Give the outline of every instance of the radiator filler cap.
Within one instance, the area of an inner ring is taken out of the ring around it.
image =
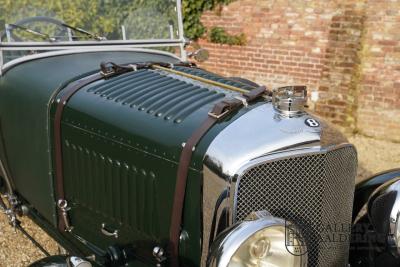
[[[304,108],[307,102],[307,90],[306,86],[285,86],[287,87],[282,87],[274,89],[273,92],[272,101],[274,109],[279,113],[283,115],[289,116],[300,115],[304,113]]]

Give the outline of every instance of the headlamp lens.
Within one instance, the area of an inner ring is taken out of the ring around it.
[[[294,251],[298,252],[300,241],[295,238],[292,240],[290,246],[287,246],[286,241],[286,233],[285,226],[278,225],[265,228],[257,232],[246,240],[233,255],[229,263],[228,267],[254,267],[258,266],[269,267],[290,267],[305,266],[305,260],[303,256],[299,254],[295,254]]]

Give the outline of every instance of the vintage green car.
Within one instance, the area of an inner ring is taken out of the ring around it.
[[[288,86],[270,90],[251,81],[235,77],[223,77],[200,68],[189,61],[204,60],[206,53],[201,49],[188,53],[189,42],[184,38],[180,0],[132,0],[66,1],[56,0],[48,2],[11,0],[1,16],[0,65],[0,166],[1,209],[9,219],[12,226],[21,231],[47,256],[30,266],[201,266],[218,267],[261,266],[265,267],[308,266],[398,266],[400,249],[400,170],[387,171],[356,185],[357,159],[356,149],[336,130],[306,109],[307,91],[304,86]],[[50,256],[23,228],[18,216],[28,216],[58,242],[65,253]]]

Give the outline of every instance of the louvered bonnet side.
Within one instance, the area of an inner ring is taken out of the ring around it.
[[[77,234],[83,234],[82,238],[94,244],[102,244],[102,250],[115,243],[130,244],[140,240],[139,246],[168,240],[170,217],[175,186],[176,172],[182,145],[204,120],[214,104],[224,98],[238,94],[178,73],[157,69],[142,69],[91,83],[74,94],[65,107],[62,118],[62,142],[65,195],[71,206],[70,215],[72,224]],[[175,67],[173,70],[246,89],[253,89],[249,85],[223,78],[200,69],[181,67]],[[117,229],[119,233],[118,239],[114,240],[101,234],[100,228],[103,224],[112,229]]]

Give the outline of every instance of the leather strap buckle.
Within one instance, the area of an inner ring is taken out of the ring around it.
[[[248,103],[246,98],[241,96],[235,96],[234,98],[242,102],[243,106],[246,108],[248,107]]]
[[[208,113],[209,116],[216,119],[219,119],[223,117],[228,114],[230,110],[228,109],[226,109],[223,113],[219,114],[218,114],[211,112]]]

